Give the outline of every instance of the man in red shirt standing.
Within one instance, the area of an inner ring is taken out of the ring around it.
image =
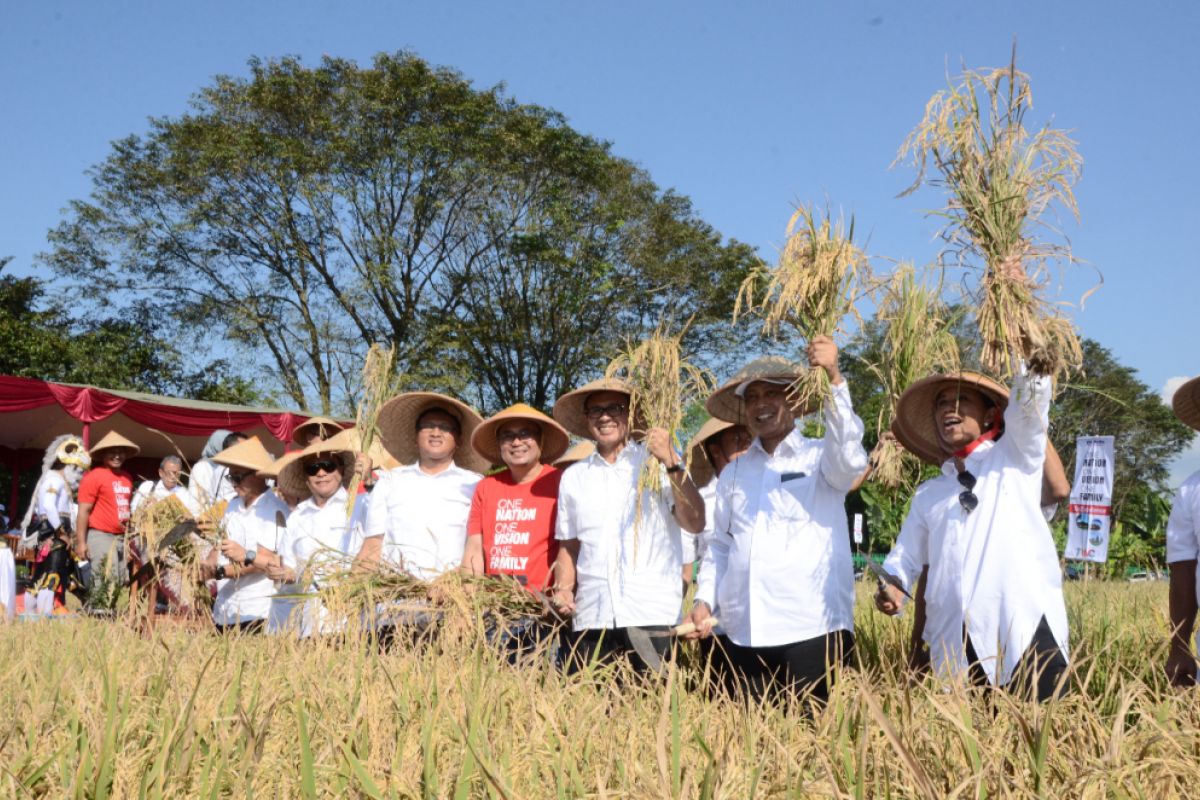
[[[471,445],[481,456],[493,464],[502,463],[508,468],[481,480],[476,487],[468,517],[467,540],[463,558],[464,569],[475,574],[511,575],[527,588],[542,593],[551,581],[550,570],[557,554],[558,544],[554,537],[560,470],[550,464],[564,454],[570,441],[566,430],[550,417],[525,404],[515,404],[481,423],[472,434]],[[526,620],[507,627],[500,637],[511,652],[511,660],[532,649],[551,632],[537,620]]]
[[[89,451],[94,467],[84,475],[79,486],[75,549],[77,558],[81,561],[93,560],[106,568],[110,577],[115,580],[124,580],[123,566],[126,559],[124,536],[129,519],[133,487],[132,476],[122,468],[125,462],[139,452],[139,446],[115,432],[109,432]]]

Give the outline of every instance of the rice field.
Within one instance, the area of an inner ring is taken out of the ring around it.
[[[0,720],[0,794],[6,797],[389,797],[456,798],[931,797],[1185,797],[1200,784],[1200,693],[1168,689],[1163,676],[1167,584],[1092,583],[1068,585],[1076,689],[1064,699],[1041,707],[908,681],[901,669],[908,622],[884,617],[869,607],[870,586],[860,586],[858,644],[863,668],[840,681],[827,707],[809,718],[798,706],[760,706],[705,696],[688,651],[663,678],[642,682],[610,666],[567,678],[547,666],[513,669],[484,644],[474,625],[462,624],[429,647],[380,653],[365,644],[293,643],[254,637],[223,637],[162,623],[147,637],[122,624],[82,619],[0,627],[0,670],[7,713]]]

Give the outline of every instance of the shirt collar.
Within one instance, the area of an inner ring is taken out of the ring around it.
[[[963,460],[964,464],[973,463],[996,446],[995,434],[987,438],[981,437],[963,449],[968,451]],[[957,453],[945,461],[942,466],[943,474],[953,476],[957,474],[958,470],[955,460]],[[959,453],[964,452],[960,449]]]
[[[965,459],[973,452],[987,442],[993,441],[998,435],[1000,431],[1000,427],[996,427],[983,433],[973,441],[953,453],[954,458]]]
[[[645,454],[645,450],[644,446],[631,439],[629,439],[618,455],[614,463],[611,464],[604,459],[597,449],[588,457],[588,461],[598,466],[609,467],[616,466],[625,461],[631,461],[637,458],[642,458]]]
[[[761,442],[761,437],[755,437],[749,450],[757,450],[766,459],[782,455],[794,455],[799,451],[805,437],[798,426],[794,426],[791,432],[777,445],[773,454],[766,451]]]

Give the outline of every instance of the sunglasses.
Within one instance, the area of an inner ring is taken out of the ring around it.
[[[627,413],[628,405],[619,403],[602,406],[595,406],[585,409],[585,413],[588,419],[592,421],[597,421],[606,416],[615,419]]]
[[[965,489],[959,495],[958,499],[963,509],[969,514],[977,508],[979,503],[978,497],[974,494],[973,490],[977,481],[976,476],[967,470],[963,470],[958,473],[957,478],[958,482]]]
[[[248,477],[252,473],[248,472],[239,472],[237,473],[230,471],[227,476],[231,484],[235,486],[238,485]]]
[[[513,443],[519,441],[536,441],[539,437],[539,432],[532,430],[517,430],[515,431],[504,431],[497,434],[497,442],[502,445]]]
[[[306,463],[304,467],[305,474],[310,477],[316,477],[320,472],[331,473],[340,470],[340,464],[330,459],[321,459],[312,462]]]

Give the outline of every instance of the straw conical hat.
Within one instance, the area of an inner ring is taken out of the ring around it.
[[[304,469],[304,460],[306,456],[325,454],[329,455],[340,463],[343,487],[348,487],[353,477],[358,444],[356,431],[350,429],[339,433],[325,440],[317,440],[303,450],[288,455],[289,460],[278,472],[276,479],[277,486],[290,495],[302,499],[308,498],[311,494]]]
[[[706,408],[713,417],[733,423],[744,423],[744,403],[738,392],[739,387],[755,381],[768,381],[792,383],[805,372],[805,368],[781,357],[775,356],[765,356],[755,360],[745,366],[708,398]],[[804,407],[793,403],[791,407],[798,417],[814,411],[816,407]]]
[[[264,477],[277,478],[280,472],[291,462],[302,457],[303,450],[298,449],[287,452],[274,461],[269,465],[259,471]]]
[[[492,464],[502,464],[502,458],[496,436],[498,428],[506,422],[516,420],[526,420],[537,424],[541,431],[541,462],[551,463],[558,459],[567,449],[569,442],[567,431],[558,423],[550,417],[524,403],[517,403],[488,418],[475,429],[471,437],[471,445],[480,456]]]
[[[401,464],[412,464],[417,462],[419,455],[416,439],[416,424],[422,414],[433,407],[449,414],[459,421],[461,431],[454,457],[455,463],[462,468],[482,473],[487,471],[491,465],[478,455],[469,444],[475,429],[483,420],[479,413],[463,402],[448,396],[431,392],[407,392],[389,400],[380,411],[377,424],[386,449]]]
[[[102,450],[113,448],[126,448],[132,450],[135,456],[140,451],[140,447],[125,437],[115,431],[110,431],[103,436],[98,442],[89,449],[89,454],[94,460],[97,453]]]
[[[595,443],[590,440],[585,439],[573,445],[558,459],[554,462],[554,466],[564,468],[589,457],[596,452]]]
[[[927,463],[941,465],[949,456],[942,444],[934,417],[934,408],[937,395],[945,388],[960,387],[972,388],[988,396],[1002,412],[1008,404],[1009,393],[1006,388],[988,377],[977,373],[964,372],[952,374],[930,376],[914,383],[905,390],[898,401],[892,431],[901,444],[908,450]]]
[[[609,391],[632,395],[631,387],[624,381],[614,378],[600,378],[564,394],[557,399],[553,409],[553,416],[569,433],[591,440],[585,409],[585,404],[588,396],[596,392]]]
[[[211,460],[226,467],[241,468],[251,470],[255,472],[263,472],[271,467],[274,460],[270,453],[266,450],[258,437],[251,437],[240,441],[214,455]]]
[[[291,440],[293,444],[300,445],[300,433],[314,427],[318,429],[318,438],[324,439],[335,434],[345,428],[343,424],[329,418],[319,416],[315,416],[303,422],[294,429],[291,436]]]
[[[1186,382],[1176,390],[1172,403],[1174,413],[1183,422],[1194,429],[1200,430],[1200,376]]]
[[[701,427],[689,443],[688,448],[691,452],[689,471],[693,481],[698,486],[705,486],[711,481],[715,473],[715,468],[710,459],[705,443],[714,436],[730,428],[734,427],[736,423],[710,417]]]

